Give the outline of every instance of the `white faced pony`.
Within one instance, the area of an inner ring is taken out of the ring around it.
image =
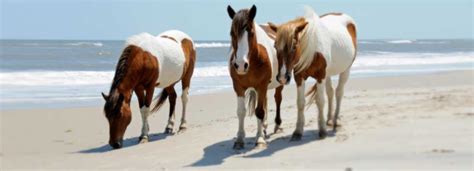
[[[327,134],[323,112],[325,100],[323,93],[326,91],[329,103],[329,107],[327,124],[333,124],[336,131],[337,122],[344,90],[344,86],[349,77],[350,69],[355,58],[357,45],[356,34],[356,24],[350,16],[340,13],[332,13],[319,17],[311,8],[307,7],[304,17],[297,18],[293,20],[278,26],[270,23],[270,27],[277,32],[275,46],[277,50],[279,65],[278,81],[284,84],[289,83],[293,68],[297,87],[297,95],[298,117],[296,128],[293,134],[292,140],[300,140],[302,136],[304,123],[304,112],[305,100],[304,96],[305,86],[305,80],[309,77],[314,77],[317,81],[310,92],[307,94],[311,96],[309,103],[316,101],[318,109],[319,136],[324,139]],[[339,81],[336,90],[336,107],[335,116],[332,115],[333,109],[333,102],[334,92],[330,77],[334,75],[339,75]]]
[[[282,98],[281,94],[283,87],[276,79],[278,63],[276,56],[276,51],[273,46],[272,31],[267,27],[258,25],[254,20],[257,10],[255,6],[250,9],[245,9],[241,10],[236,13],[229,5],[227,11],[232,20],[231,33],[232,49],[229,64],[229,70],[233,83],[233,87],[237,97],[238,108],[237,113],[239,120],[239,129],[237,135],[237,139],[234,144],[234,149],[240,149],[244,148],[244,139],[245,137],[244,122],[246,112],[245,105],[245,97],[249,99],[248,109],[250,114],[254,111],[258,119],[258,123],[256,143],[257,146],[265,146],[266,142],[264,138],[266,124],[267,110],[267,89],[275,89],[276,110],[277,114],[275,120],[276,124],[275,131],[278,131],[281,123],[280,114],[280,106]],[[255,109],[255,102],[257,102],[257,106]]]

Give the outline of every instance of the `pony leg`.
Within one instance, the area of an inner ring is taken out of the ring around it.
[[[179,132],[183,132],[185,131],[187,127],[186,122],[186,108],[188,100],[188,93],[189,87],[185,87],[187,88],[183,88],[181,97],[182,103],[182,114],[181,123],[179,127]]]
[[[323,139],[327,136],[326,126],[324,116],[324,110],[325,96],[324,98],[325,84],[323,79],[321,83],[317,83],[316,96],[316,103],[318,110],[318,120],[319,132],[319,136],[322,140]]]
[[[266,108],[267,106],[266,101],[266,94],[267,88],[265,85],[265,87],[258,90],[257,91],[257,102],[258,100],[257,106],[255,111],[257,118],[257,125],[256,146],[259,147],[264,147],[266,146],[265,135],[265,128]]]
[[[169,100],[168,98],[170,105],[169,118],[167,126],[165,130],[165,133],[168,134],[172,134],[173,132],[174,125],[175,119],[175,110],[176,100],[177,96],[175,91],[173,85],[171,86],[166,88],[165,91],[167,91],[169,95]]]
[[[139,138],[139,143],[144,143],[148,142],[149,138],[148,134],[149,130],[149,126],[147,118],[151,114],[150,110],[150,106],[152,101],[154,92],[154,88],[155,88],[153,84],[149,85],[145,91],[145,95],[144,98],[138,98],[140,99],[144,99],[144,102],[142,106],[140,103],[140,110],[142,118],[142,132],[140,137]],[[143,93],[143,89],[142,91],[135,92],[138,94]],[[139,96],[141,95],[136,95]]]
[[[347,70],[340,74],[339,79],[338,85],[336,89],[336,106],[335,117],[333,121],[334,131],[336,131],[336,127],[341,125],[337,125],[337,121],[340,119],[339,116],[340,108],[342,100],[342,98],[344,94],[344,87],[346,83],[349,78],[350,73],[350,69]]]
[[[146,106],[145,91],[143,87],[139,87],[140,88],[136,88],[134,91],[137,96],[137,97],[139,104],[142,121],[142,125],[141,134],[139,138],[139,143],[144,143],[148,142],[148,138],[149,126],[148,121],[147,119],[150,113],[150,110],[149,106]]]
[[[329,76],[326,80],[326,92],[328,99],[328,107],[327,120],[326,124],[329,126],[333,125],[332,124],[333,114],[333,108],[334,90],[332,85],[332,81],[330,77]]]
[[[297,108],[298,112],[297,119],[296,128],[292,136],[291,141],[297,141],[301,140],[303,133],[304,126],[305,120],[304,112],[305,100],[305,81],[302,79],[301,78],[299,85],[297,81]]]
[[[237,137],[236,142],[235,140],[233,148],[237,150],[243,149],[244,147],[245,130],[244,129],[244,121],[246,112],[245,105],[245,97],[243,96],[238,96],[237,99],[237,115],[239,120]]]
[[[281,86],[276,88],[274,98],[275,98],[276,106],[276,111],[275,124],[274,133],[281,132],[282,130],[282,128],[280,128],[282,122],[280,112],[281,111],[280,108],[282,100],[282,91],[284,87],[285,86]]]

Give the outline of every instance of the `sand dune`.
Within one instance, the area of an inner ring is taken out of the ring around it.
[[[188,130],[182,134],[168,135],[163,134],[167,117],[168,107],[164,106],[161,111],[152,115],[149,121],[152,135],[149,143],[137,144],[141,124],[138,109],[134,104],[132,122],[127,130],[123,149],[113,150],[107,145],[108,135],[108,125],[100,107],[55,109],[36,109],[5,111],[1,112],[2,131],[0,156],[2,169],[148,169],[161,170],[194,169],[330,169],[341,170],[350,168],[355,170],[368,169],[383,169],[472,170],[474,161],[474,130],[473,126],[474,84],[474,71],[457,71],[420,75],[374,78],[352,78],[348,83],[341,113],[343,126],[337,133],[331,132],[329,137],[323,140],[319,139],[316,118],[316,109],[313,105],[306,112],[306,125],[302,140],[297,142],[289,142],[296,121],[295,94],[294,84],[285,88],[282,106],[283,132],[269,135],[267,148],[254,149],[254,137],[256,133],[256,117],[246,118],[246,145],[244,150],[234,151],[232,147],[237,130],[236,104],[233,92],[229,91],[205,95],[191,96],[189,104]],[[269,102],[269,128],[273,128],[274,103],[272,97]],[[177,119],[181,117],[178,111]],[[268,96],[273,97],[272,91]]]

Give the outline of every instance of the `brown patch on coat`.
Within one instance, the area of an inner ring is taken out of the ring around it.
[[[161,36],[160,37],[169,39],[174,41],[177,42],[175,38],[169,36],[163,35]]]
[[[349,33],[351,36],[354,48],[357,49],[357,37],[356,28],[354,24],[353,23],[349,23],[348,25],[347,23],[347,29]]]
[[[302,73],[302,76],[297,76],[299,77],[303,77],[303,79],[305,79],[309,76],[310,76],[316,79],[318,83],[322,83],[322,80],[326,78],[326,70],[327,64],[325,59],[322,53],[318,52],[316,52],[314,56],[314,59],[310,67]],[[306,96],[310,95],[315,93],[317,89],[317,84],[314,84],[311,88],[306,94]]]
[[[326,69],[327,65],[326,60],[322,53],[318,52],[317,51],[314,55],[314,58],[312,63],[305,72],[314,78],[320,83],[322,82],[322,80],[326,78]]]
[[[188,39],[183,39],[181,42],[182,49],[184,53],[185,57],[185,62],[183,70],[183,74],[181,80],[182,80],[183,88],[184,89],[188,87],[189,87],[191,78],[193,73],[196,57],[196,52],[192,41]]]
[[[321,18],[332,15],[337,16],[343,15],[343,13],[333,12],[329,13],[327,13],[320,16],[320,18]]]

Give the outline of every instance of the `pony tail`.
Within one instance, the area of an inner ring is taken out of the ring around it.
[[[315,83],[311,88],[305,95],[306,97],[310,97],[307,100],[307,102],[305,106],[306,106],[306,110],[307,109],[312,105],[310,104],[314,104],[316,100],[317,88],[317,83]]]
[[[247,91],[246,91],[245,95],[247,103],[247,106],[248,116],[253,116],[256,108],[257,94],[258,93],[254,90],[249,90]]]
[[[155,112],[159,110],[164,103],[166,99],[167,99],[169,95],[167,91],[165,90],[164,90],[154,99],[159,99],[157,100],[155,105],[151,111],[151,112]]]

